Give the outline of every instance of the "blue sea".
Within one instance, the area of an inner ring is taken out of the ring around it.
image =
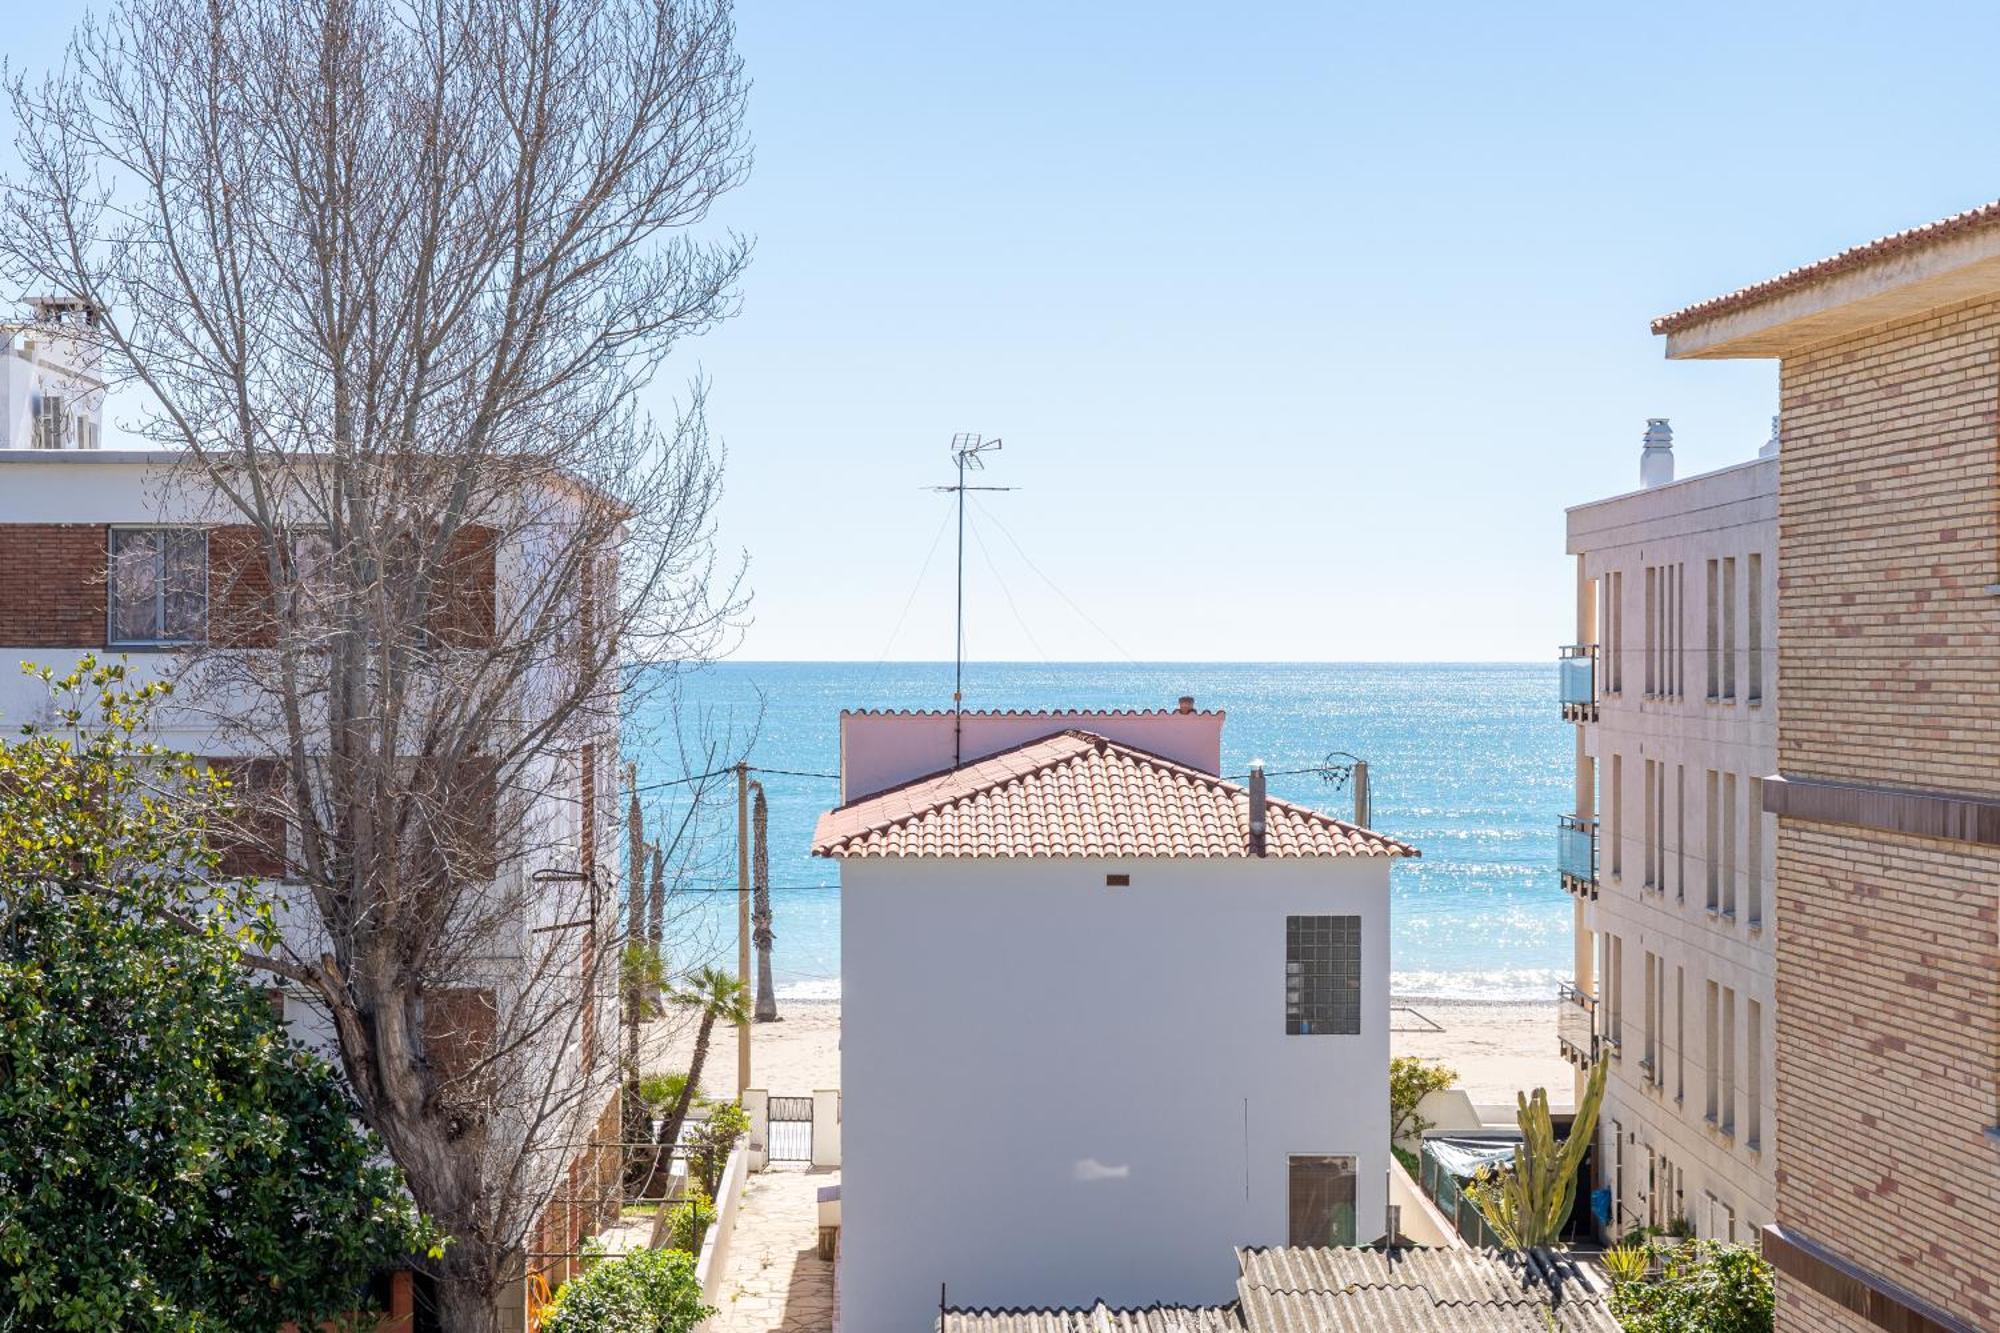
[[[1558,718],[1555,664],[1260,664],[968,663],[967,708],[1156,708],[1192,693],[1201,709],[1224,709],[1223,771],[1238,774],[1259,757],[1272,773],[1315,767],[1332,751],[1348,751],[1369,761],[1375,828],[1419,846],[1422,859],[1399,861],[1393,871],[1392,985],[1398,996],[1506,1000],[1550,998],[1571,967],[1571,904],[1555,872],[1555,820],[1571,797],[1572,733]],[[952,686],[951,663],[725,663],[679,675],[633,722],[626,742],[643,787],[671,782],[703,768],[704,740],[727,759],[745,739],[767,795],[774,925],[773,974],[781,998],[834,998],[840,993],[838,867],[808,854],[815,820],[835,799],[837,766],[840,709],[948,707]],[[654,787],[643,796],[652,828],[687,826],[673,925],[676,969],[713,958],[735,960],[734,784],[718,782],[704,808],[689,809],[690,785]],[[1271,778],[1272,793],[1347,817],[1352,795],[1309,773]]]

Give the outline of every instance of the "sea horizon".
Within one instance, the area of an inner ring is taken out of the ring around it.
[[[1423,857],[1398,863],[1392,877],[1392,992],[1399,998],[1496,1002],[1550,1001],[1571,967],[1571,905],[1555,874],[1555,819],[1570,801],[1571,738],[1556,709],[1556,663],[1504,661],[965,662],[966,709],[1173,708],[1180,695],[1193,694],[1198,708],[1224,711],[1224,773],[1264,759],[1274,794],[1350,819],[1352,794],[1311,772],[1336,750],[1369,760],[1375,828],[1417,845]],[[728,660],[680,673],[671,690],[684,733],[696,718],[715,729],[758,730],[748,756],[767,792],[774,929],[773,974],[779,999],[837,1000],[840,992],[838,870],[808,853],[818,814],[835,803],[839,712],[859,708],[944,709],[951,707],[952,661]],[[675,896],[679,942],[672,968],[716,960],[734,966],[736,924],[733,801],[724,799],[709,818],[710,855]],[[635,722],[629,747],[642,788],[685,776],[679,753],[657,743],[672,727],[663,698]],[[662,819],[684,814],[680,788],[666,787],[646,796]]]

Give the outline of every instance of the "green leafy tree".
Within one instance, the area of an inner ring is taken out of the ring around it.
[[[622,1257],[594,1260],[584,1273],[565,1284],[543,1315],[542,1333],[686,1333],[715,1311],[703,1303],[693,1256],[680,1250],[641,1250]]]
[[[1663,1272],[1657,1279],[1614,1275],[1613,1312],[1627,1333],[1772,1333],[1774,1317],[1773,1274],[1770,1266],[1753,1248],[1697,1240],[1659,1249]]]
[[[666,1108],[656,1139],[655,1171],[663,1173],[691,1108],[712,1043],[713,1030],[719,1021],[736,1027],[750,1022],[749,996],[744,984],[721,969],[706,965],[692,973],[669,997],[674,1004],[697,1011],[697,1028],[689,1068],[672,1104]],[[662,1240],[667,1214],[663,1209],[655,1224],[652,1243],[657,1246]]]
[[[1433,1123],[1419,1115],[1418,1109],[1422,1101],[1432,1093],[1446,1090],[1457,1084],[1458,1072],[1440,1062],[1411,1056],[1398,1056],[1390,1061],[1391,1143],[1421,1136]]]
[[[1574,1205],[1577,1170],[1590,1143],[1605,1087],[1606,1063],[1596,1062],[1575,1114],[1570,1134],[1562,1142],[1555,1139],[1546,1089],[1536,1088],[1532,1097],[1518,1093],[1517,1121],[1524,1137],[1510,1168],[1484,1168],[1465,1190],[1504,1248],[1527,1249],[1556,1243]]]
[[[272,911],[245,886],[220,878],[214,843],[226,819],[226,783],[187,757],[138,741],[165,686],[128,687],[123,668],[87,659],[70,675],[36,672],[51,688],[51,719],[0,743],[0,1329],[269,1331],[289,1320],[307,1327],[353,1309],[370,1271],[421,1251],[424,1235],[395,1171],[386,1169],[331,1068],[287,1036],[265,996],[245,983],[242,953],[272,947]]]

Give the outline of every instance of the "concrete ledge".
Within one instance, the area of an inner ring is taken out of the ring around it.
[[[1764,781],[1764,811],[1786,818],[1861,827],[1885,832],[2000,847],[2000,799],[1961,793],[1940,792],[1782,775]]]
[[[1800,1282],[1827,1299],[1893,1333],[1977,1333],[1973,1326],[1961,1321],[1881,1277],[1860,1268],[1825,1247],[1773,1223],[1762,1230],[1762,1254],[1776,1270]]]

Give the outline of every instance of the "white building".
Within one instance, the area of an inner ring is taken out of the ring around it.
[[[1577,558],[1577,645],[1564,650],[1563,711],[1576,725],[1576,804],[1562,831],[1562,880],[1575,896],[1575,984],[1564,991],[1561,1046],[1582,1074],[1596,1058],[1611,1064],[1600,1127],[1597,1185],[1613,1192],[1612,1234],[1684,1220],[1702,1237],[1747,1242],[1774,1216],[1776,1175],[1773,1090],[1775,817],[1764,813],[1763,778],[1776,771],[1777,436],[1752,461],[1675,481],[1668,423],[1650,421],[1642,457],[1642,490],[1568,509],[1567,551]]]
[[[96,312],[87,302],[71,297],[31,298],[29,320],[0,325],[0,449],[98,449],[106,388],[97,373],[97,358],[87,339],[75,337],[96,323]]]
[[[1264,794],[1261,769],[1244,786],[1220,777],[1222,715],[1183,701],[1177,712],[965,714],[959,733],[952,713],[843,713],[841,806],[822,817],[813,850],[841,861],[843,986],[841,1322],[856,1333],[930,1329],[944,1287],[953,1306],[1208,1303],[1232,1298],[1238,1245],[1370,1243],[1384,1233],[1388,1160],[1389,867],[1409,846]]]
[[[48,691],[16,665],[30,661],[64,674],[86,655],[126,662],[130,681],[177,680],[184,688],[158,711],[152,740],[216,763],[269,762],[270,744],[254,733],[258,695],[189,685],[186,674],[200,658],[206,685],[231,678],[215,664],[271,647],[245,617],[258,550],[253,531],[214,503],[196,471],[171,451],[96,448],[102,393],[39,312],[32,330],[17,329],[0,390],[7,395],[0,422],[0,724],[14,728],[47,712]],[[613,703],[549,742],[483,813],[490,823],[502,807],[522,821],[509,856],[474,893],[494,926],[487,951],[423,999],[428,1056],[438,1067],[506,1032],[511,1006],[531,988],[579,995],[576,1022],[551,1025],[506,1066],[523,1086],[561,1088],[536,1100],[523,1092],[495,1111],[496,1124],[533,1112],[577,1123],[536,1166],[545,1179],[523,1184],[521,1198],[538,1198],[538,1186],[559,1189],[557,1201],[537,1215],[529,1263],[561,1276],[606,1194],[568,1197],[573,1184],[615,1172],[607,1144],[619,1138],[617,1001],[596,960],[619,930],[614,888],[619,860],[618,735]],[[491,651],[526,588],[548,589],[526,529],[469,546],[468,575],[443,601],[444,630],[469,652]],[[304,957],[318,957],[311,912],[283,909],[298,902],[281,859],[261,854],[248,864],[231,854],[224,871],[274,881],[286,935]],[[302,1039],[332,1050],[331,1021],[299,987],[283,994],[285,1018]]]

